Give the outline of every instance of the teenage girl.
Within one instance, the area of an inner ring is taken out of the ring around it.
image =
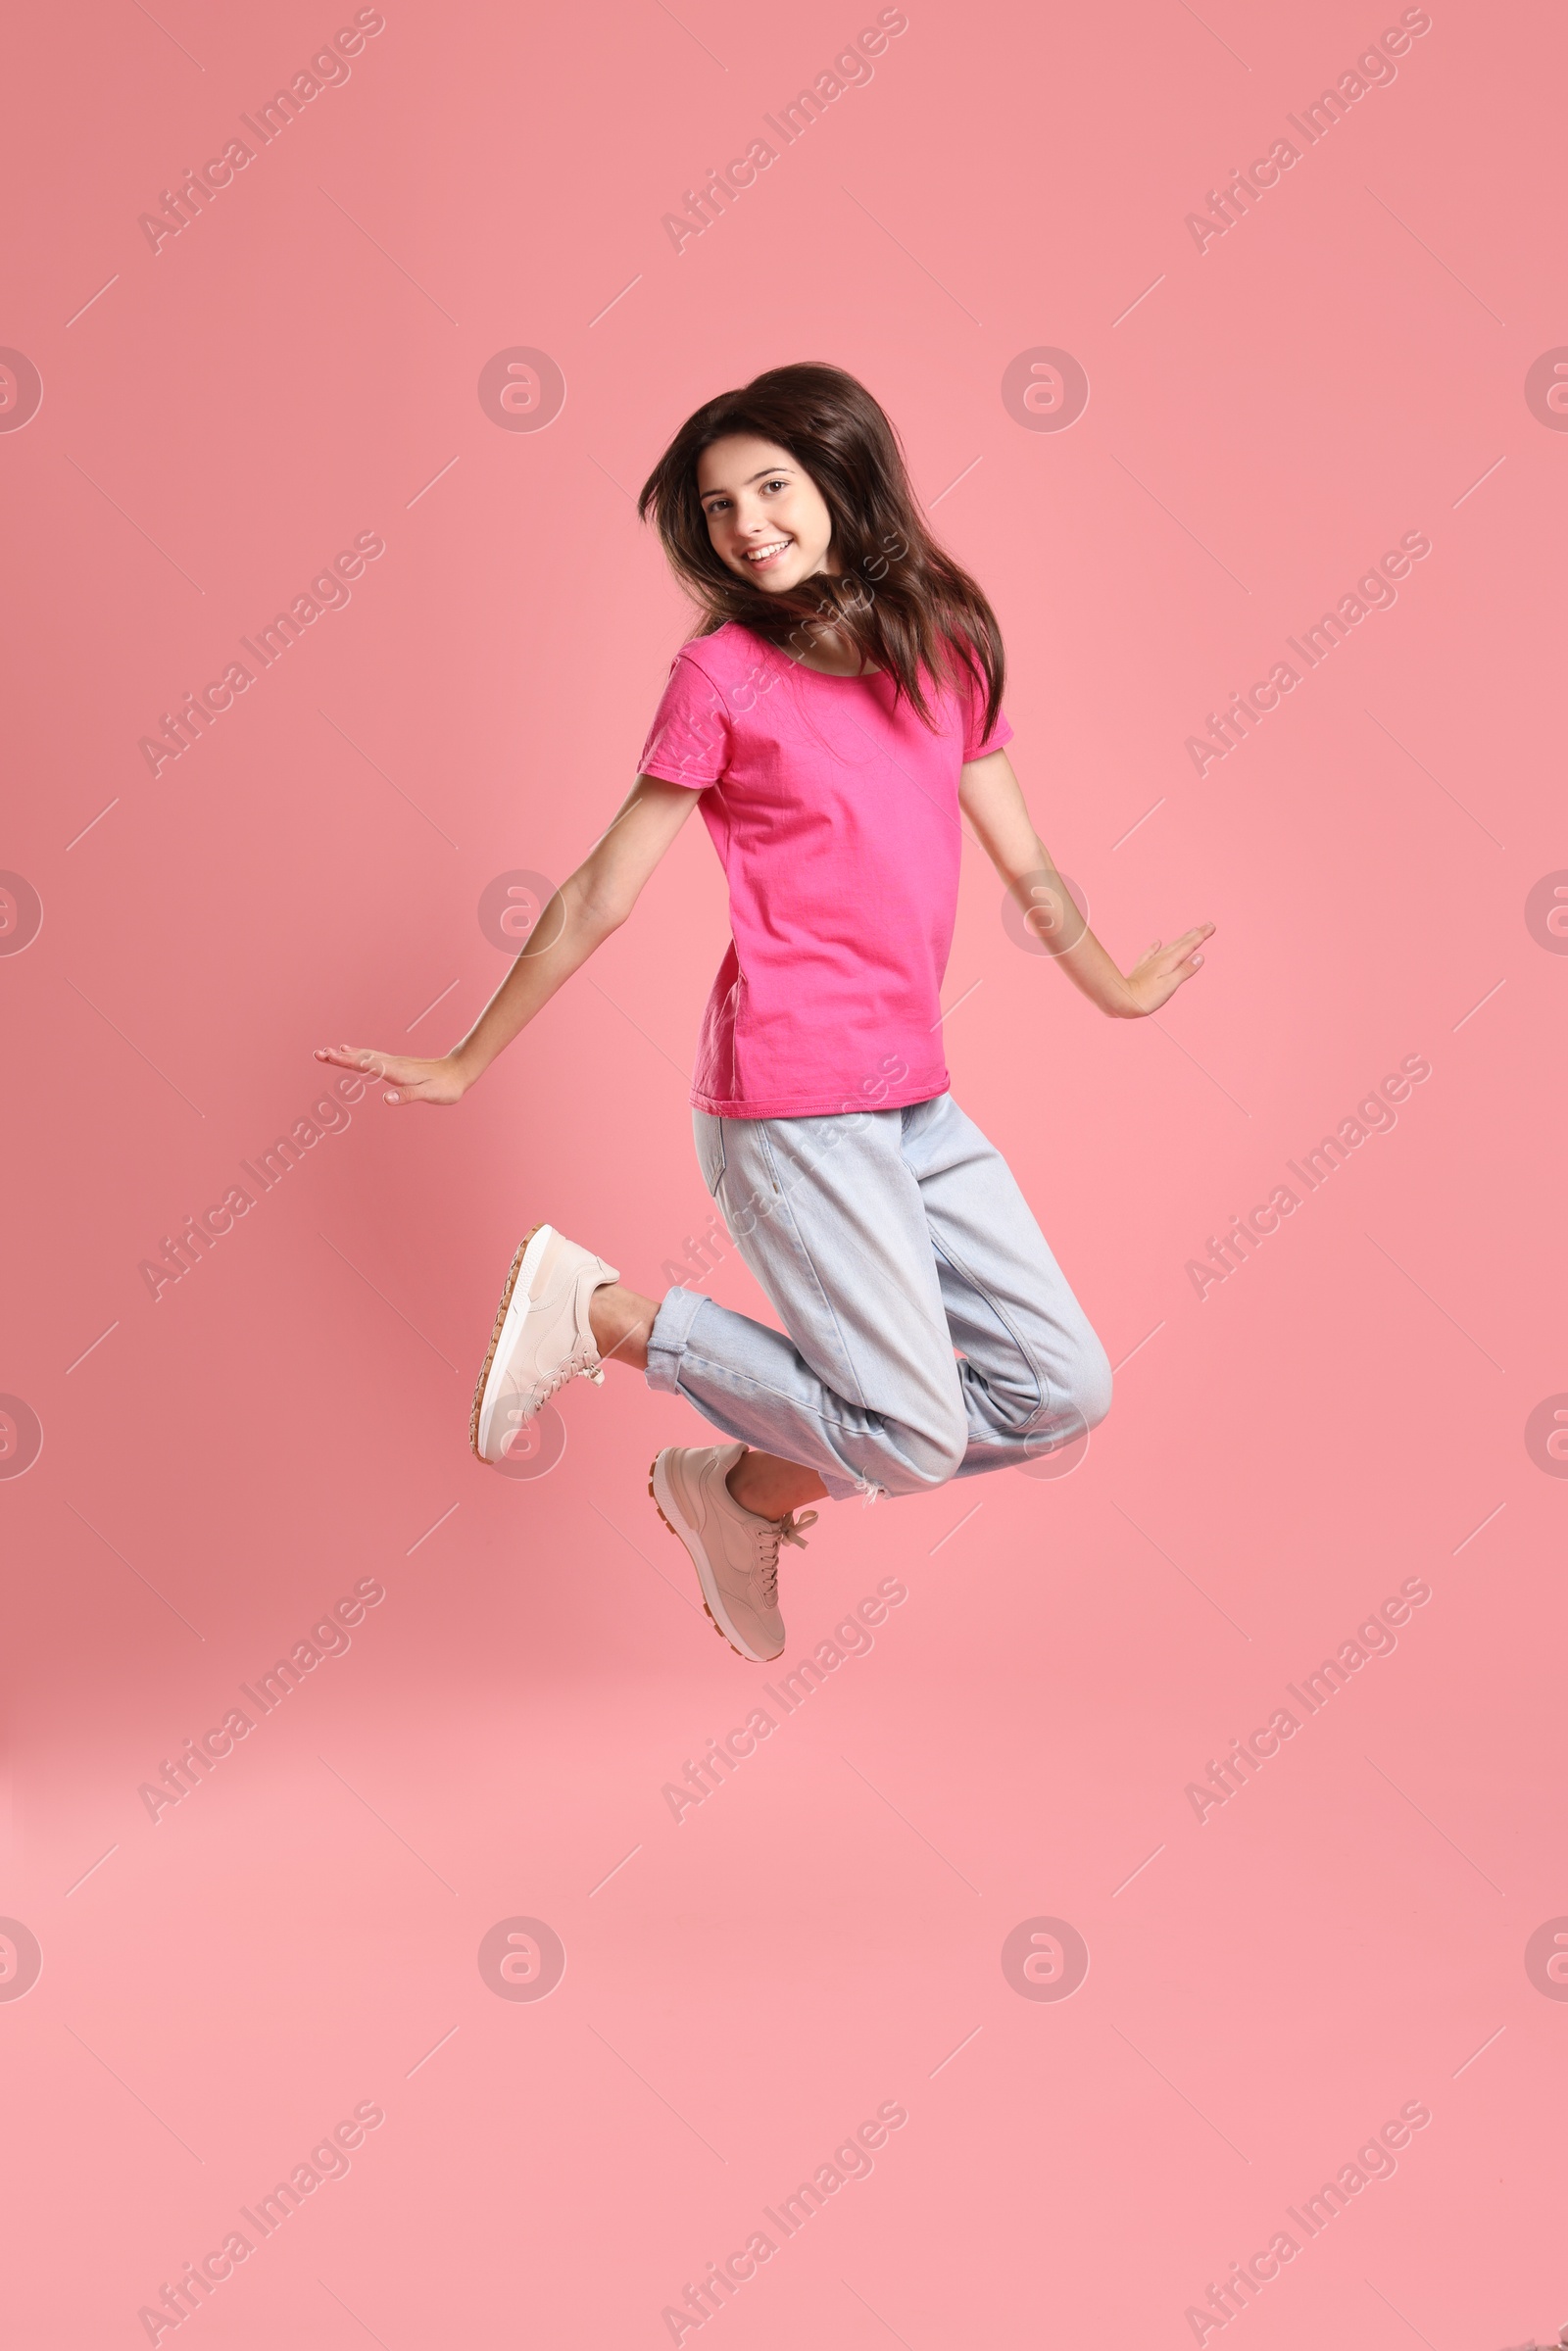
[[[621,1284],[615,1267],[542,1223],[513,1260],[474,1399],[469,1436],[480,1460],[501,1461],[518,1432],[566,1382],[614,1359],[688,1400],[732,1443],[658,1453],[649,1491],[693,1559],[709,1614],[742,1658],[771,1660],[785,1645],[776,1589],[780,1543],[800,1543],[814,1498],[907,1494],[1030,1460],[1080,1436],[1109,1409],[1109,1363],[1004,1162],[949,1093],[939,998],[955,920],[962,815],[1067,977],[1109,1016],[1151,1014],[1200,966],[1208,922],[1147,954],[1126,976],[1082,922],[1034,829],[1005,749],[1003,642],[989,602],[926,529],[889,418],[861,385],[840,369],[811,364],[780,367],[706,404],[680,428],[639,497],[702,620],[675,659],[629,796],[609,830],[544,909],[529,941],[466,1039],[439,1060],[331,1048],[317,1057],[384,1080],[387,1103],[454,1103],[620,923],[693,809],[700,808],[727,875],[733,937],[706,1011],[692,1093],[697,1157],[735,1245],[778,1312],[782,1333],[678,1286],[658,1302]]]

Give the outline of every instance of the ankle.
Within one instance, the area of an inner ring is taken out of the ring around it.
[[[640,1370],[646,1367],[646,1340],[658,1311],[653,1303],[615,1282],[597,1286],[588,1302],[588,1325],[602,1361],[615,1361]]]
[[[786,1518],[805,1501],[822,1496],[826,1491],[815,1474],[792,1463],[748,1448],[724,1481],[731,1498],[754,1515],[773,1522]]]
[[[757,1456],[748,1449],[728,1474],[725,1481],[726,1492],[739,1506],[757,1516],[777,1515],[763,1507],[766,1496],[760,1492],[761,1484],[754,1466]]]

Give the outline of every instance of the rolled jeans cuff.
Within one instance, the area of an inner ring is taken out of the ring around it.
[[[781,1458],[794,1458],[788,1427],[780,1427],[780,1413],[756,1397],[765,1394],[743,1369],[704,1361],[698,1349],[696,1378],[681,1379],[696,1320],[710,1301],[705,1295],[676,1287],[667,1292],[647,1342],[646,1383],[654,1390],[680,1395],[718,1429],[760,1450],[774,1451],[783,1446]],[[880,1490],[873,1481],[842,1465],[820,1427],[814,1451],[826,1450],[828,1457],[812,1463],[831,1499],[846,1499],[858,1493],[870,1501]],[[763,1330],[760,1336],[781,1347],[788,1345],[777,1334]],[[728,1317],[746,1327],[743,1318]],[[726,1310],[715,1308],[722,1320]]]
[[[647,1359],[646,1378],[649,1388],[667,1393],[679,1393],[680,1362],[697,1316],[710,1301],[704,1294],[675,1287],[667,1291],[646,1344]]]

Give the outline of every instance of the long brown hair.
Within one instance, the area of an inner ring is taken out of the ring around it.
[[[985,696],[985,732],[996,724],[1004,680],[1004,654],[996,615],[976,582],[936,543],[919,509],[895,428],[878,403],[855,377],[825,363],[804,363],[777,367],[706,403],[680,426],[638,497],[638,516],[655,518],[670,566],[702,610],[701,636],[734,620],[776,647],[808,645],[818,626],[842,631],[867,664],[884,668],[928,727],[933,721],[926,691],[933,680],[956,682],[957,664],[966,667]],[[836,575],[821,571],[790,591],[769,595],[727,568],[712,546],[697,489],[698,458],[712,442],[745,432],[786,448],[811,477],[830,512]]]

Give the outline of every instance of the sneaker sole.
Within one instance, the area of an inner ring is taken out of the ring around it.
[[[510,1307],[519,1279],[523,1275],[528,1249],[547,1227],[541,1223],[527,1233],[515,1252],[501,1298],[488,1348],[474,1393],[470,1416],[469,1443],[476,1459],[490,1467],[479,1447],[479,1431],[484,1396]]]
[[[773,1662],[772,1657],[760,1657],[744,1645],[714,1611],[713,1601],[718,1598],[705,1560],[694,1543],[669,1515],[664,1505],[667,1498],[671,1509],[677,1508],[666,1478],[661,1471],[662,1453],[650,1465],[649,1494],[665,1528],[685,1548],[696,1570],[705,1613],[716,1634],[745,1661],[760,1664]],[[662,1499],[659,1491],[661,1484],[664,1491]]]

